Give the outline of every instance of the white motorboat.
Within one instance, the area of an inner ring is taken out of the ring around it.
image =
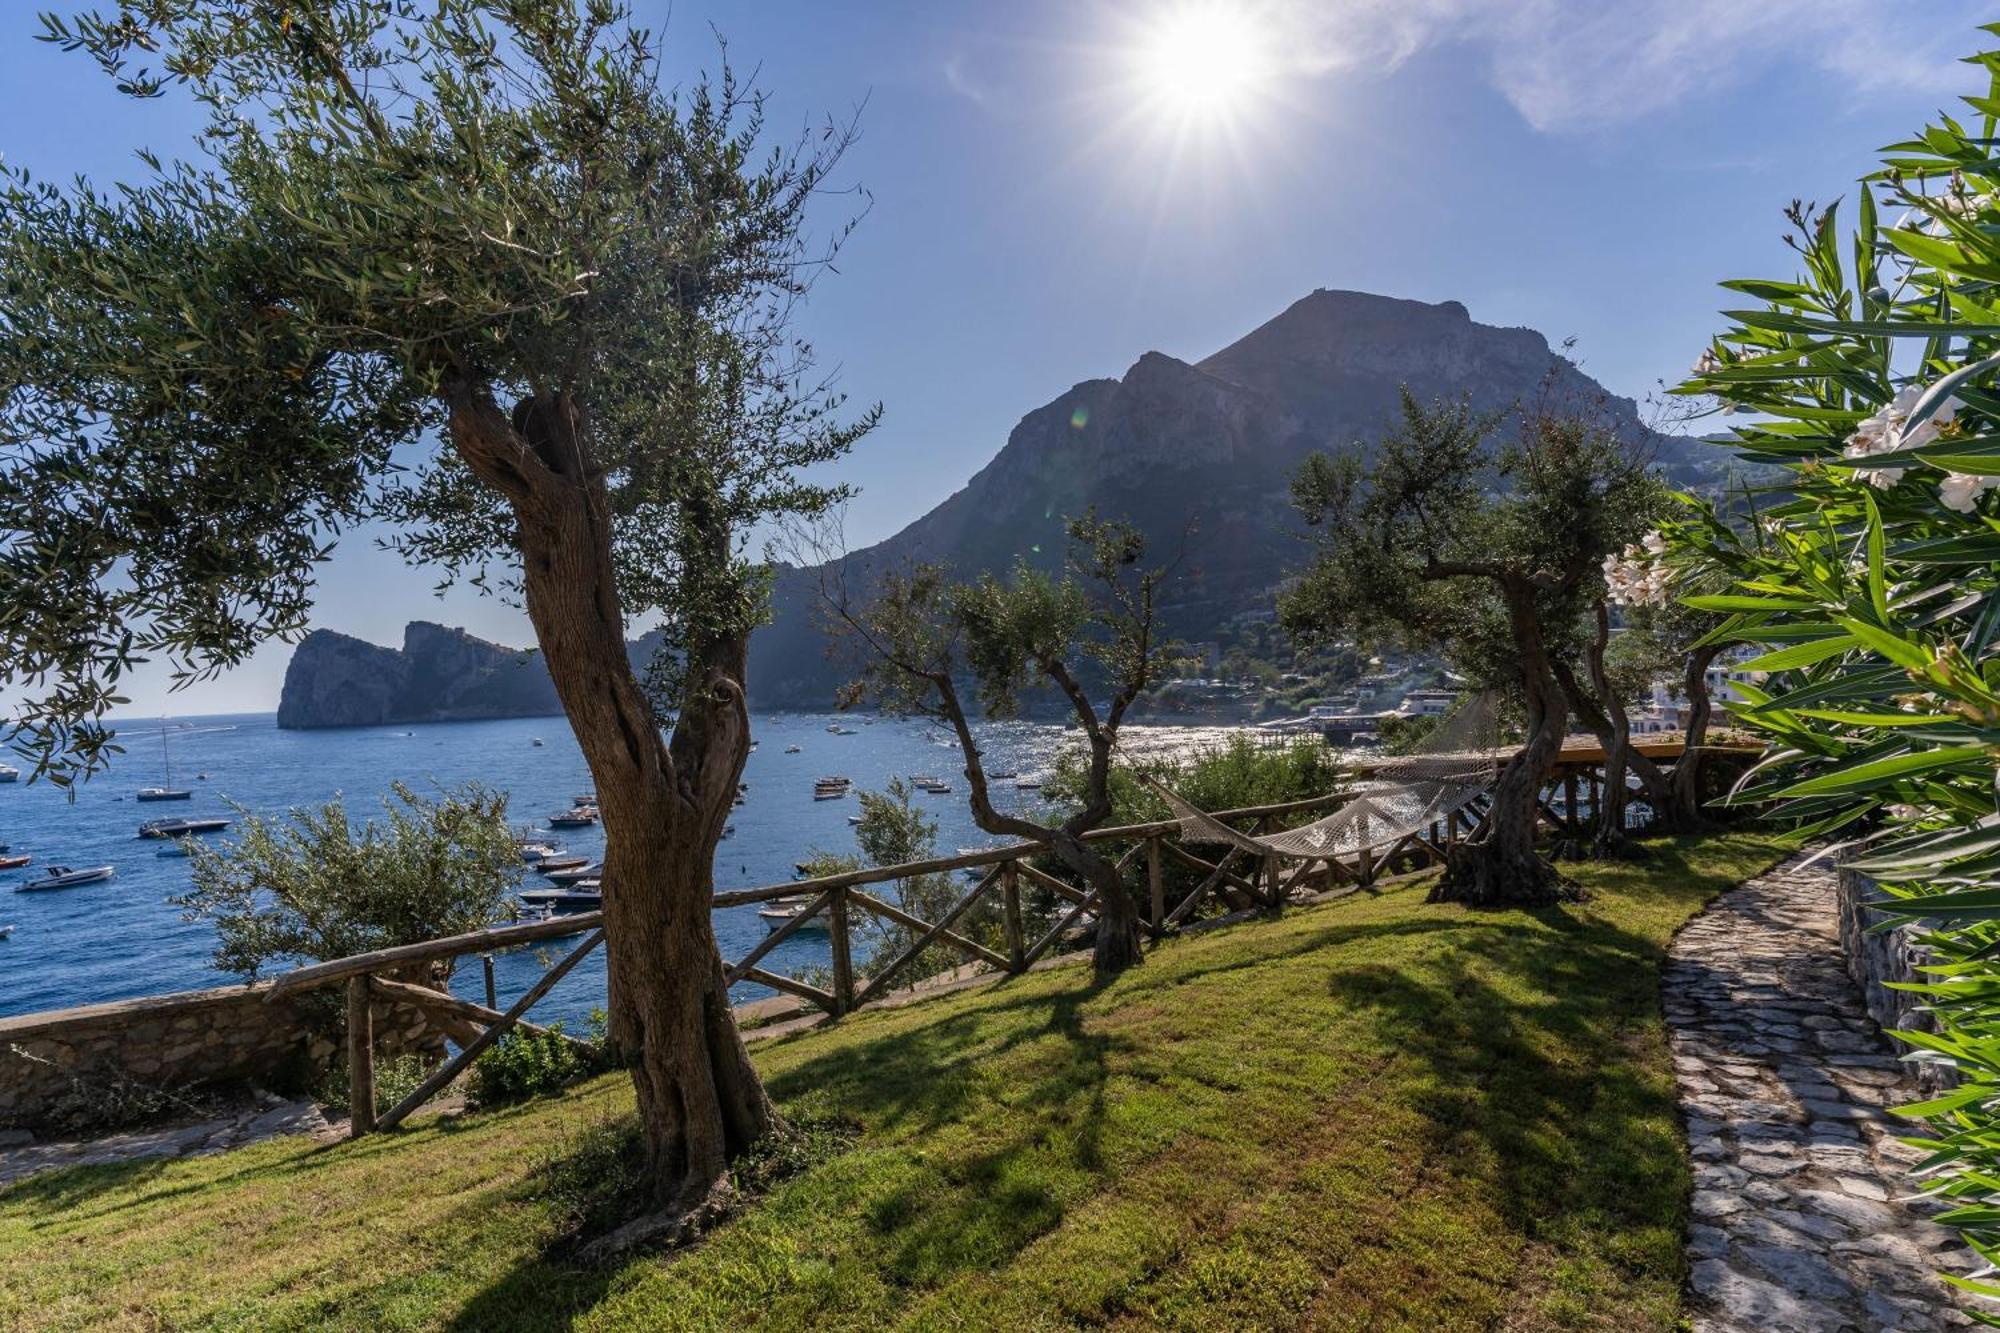
[[[16,892],[26,892],[64,889],[107,880],[113,876],[115,868],[109,865],[80,869],[57,865],[48,867],[48,872],[43,878],[26,882],[17,887]]]
[[[793,895],[770,900],[758,913],[769,931],[776,931],[807,912],[814,899],[808,895]],[[825,911],[821,910],[811,915],[798,926],[797,932],[825,932],[829,929]]]
[[[797,744],[791,744],[785,747],[784,753],[789,754],[797,754],[802,752],[802,747]]]
[[[519,854],[522,861],[530,865],[537,865],[557,856],[560,850],[559,846],[552,842],[537,842],[519,843]]]

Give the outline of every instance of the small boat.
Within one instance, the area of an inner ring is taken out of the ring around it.
[[[17,927],[13,924],[0,925],[0,942],[7,940],[14,932]]]
[[[29,864],[32,859],[31,855],[22,854],[9,856],[0,856],[0,871],[7,871],[21,868]]]
[[[573,911],[594,910],[602,906],[601,893],[598,888],[578,886],[559,889],[532,889],[518,895],[523,906],[557,914]]]
[[[74,869],[64,866],[57,865],[49,867],[49,873],[41,879],[29,881],[17,887],[17,892],[41,891],[63,889],[107,880],[114,875],[114,867],[107,865],[82,869]]]
[[[913,776],[910,784],[920,790],[934,794],[948,794],[951,790],[950,784],[934,776],[921,776]]]
[[[544,741],[538,737],[532,737],[530,743],[532,748],[540,748],[544,746]]]
[[[591,864],[563,870],[547,872],[546,877],[553,883],[564,885],[572,885],[597,878],[602,872],[602,863]]]
[[[13,783],[18,782],[20,775],[20,769],[0,763],[0,783]]]
[[[573,797],[573,806],[580,808],[589,807],[594,808],[598,802],[597,794],[593,791],[579,794]]]
[[[851,815],[847,816],[848,824],[858,826],[863,822],[863,816],[859,815]]]
[[[838,723],[828,725],[825,729],[828,734],[841,734],[842,729]]]
[[[1017,779],[1014,784],[1017,789],[1028,790],[1037,790],[1041,788],[1042,782],[1039,778],[1031,776]]]
[[[212,818],[172,818],[147,821],[139,826],[138,837],[145,839],[178,839],[194,835],[202,835],[221,831],[229,827],[229,819]]]
[[[599,820],[599,813],[594,807],[580,806],[569,811],[550,817],[548,821],[552,828],[576,828],[587,827],[597,824]]]
[[[732,824],[728,824],[721,835],[721,839],[727,839],[733,837],[736,831],[736,826]]]
[[[558,854],[560,848],[553,842],[522,842],[518,844],[520,859],[526,864],[537,865]]]
[[[802,747],[797,744],[792,744],[785,747],[784,753],[789,754],[797,754],[802,752]]]
[[[535,868],[546,875],[582,868],[590,863],[587,857],[579,855],[552,855],[541,859],[535,863]]]
[[[997,770],[988,774],[989,778],[996,780],[1010,780],[1017,777],[1017,773],[1012,770]]]
[[[191,800],[191,790],[174,788],[172,784],[172,769],[166,722],[162,717],[160,732],[162,744],[163,762],[165,782],[160,786],[144,788],[136,792],[136,800],[143,802]]]
[[[770,900],[767,906],[759,910],[758,915],[769,931],[776,931],[795,919],[805,914],[814,899],[810,895],[792,895]],[[825,912],[823,908],[801,923],[797,930],[803,932],[826,932],[828,928]]]

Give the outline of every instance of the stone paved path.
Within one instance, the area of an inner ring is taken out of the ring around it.
[[[150,1158],[167,1158],[215,1153],[280,1135],[301,1133],[328,1136],[335,1132],[311,1100],[287,1101],[265,1093],[256,1103],[219,1117],[74,1141],[37,1141],[24,1134],[0,1135],[0,1188],[47,1170],[78,1165],[93,1165]]]
[[[1836,932],[1834,872],[1828,862],[1800,870],[1802,855],[1723,895],[1676,938],[1664,978],[1664,1003],[1695,1174],[1690,1253],[1695,1333],[1873,1333],[1877,1329],[1911,1333],[1970,1325],[1957,1302],[1973,1300],[1936,1279],[1935,1270],[1970,1272],[1974,1257],[1905,1197],[1913,1192],[1905,1169],[1916,1154],[1893,1138],[1899,1124],[1881,1108],[1918,1098],[1843,967]]]

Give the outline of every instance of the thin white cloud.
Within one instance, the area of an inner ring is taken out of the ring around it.
[[[1650,114],[1710,91],[1744,82],[1771,68],[1806,66],[1862,93],[1929,91],[1942,101],[1972,86],[1968,70],[1955,60],[1974,46],[1983,6],[1959,0],[1620,0],[1263,0],[1247,0],[1246,9],[1264,9],[1285,36],[1280,46],[1296,73],[1311,76],[1347,69],[1391,70],[1428,48],[1460,44],[1482,52],[1489,80],[1534,128],[1551,132],[1574,132]]]

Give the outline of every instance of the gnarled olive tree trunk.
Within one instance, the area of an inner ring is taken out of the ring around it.
[[[1096,852],[1082,838],[1058,835],[1050,845],[1066,867],[1085,881],[1098,896],[1097,922],[1093,950],[1093,973],[1100,978],[1111,977],[1144,960],[1137,905],[1114,864]]]
[[[1684,751],[1671,772],[1669,799],[1681,828],[1698,829],[1709,822],[1702,805],[1702,751],[1712,714],[1712,702],[1707,683],[1707,671],[1724,650],[1723,644],[1701,646],[1690,653],[1684,665],[1683,693],[1688,702],[1688,715],[1684,732]]]
[[[1445,871],[1431,891],[1430,901],[1487,906],[1537,906],[1558,902],[1572,893],[1570,884],[1535,848],[1540,816],[1539,797],[1554,771],[1564,741],[1568,719],[1567,699],[1554,673],[1540,630],[1532,584],[1509,578],[1502,587],[1519,646],[1526,721],[1526,741],[1497,778],[1486,820],[1476,835],[1451,850]]]
[[[450,400],[452,443],[473,468],[507,497],[518,525],[526,607],[562,705],[594,779],[606,837],[603,888],[611,1041],[630,1064],[656,1204],[666,1214],[695,1210],[726,1180],[729,1161],[772,1127],[776,1119],[732,1017],[711,922],[712,864],[748,751],[749,724],[743,689],[744,637],[712,645],[687,664],[688,684],[670,749],[631,667],[615,576],[605,492],[585,464],[576,405],[562,397],[524,402],[509,422],[483,396],[461,391]]]

